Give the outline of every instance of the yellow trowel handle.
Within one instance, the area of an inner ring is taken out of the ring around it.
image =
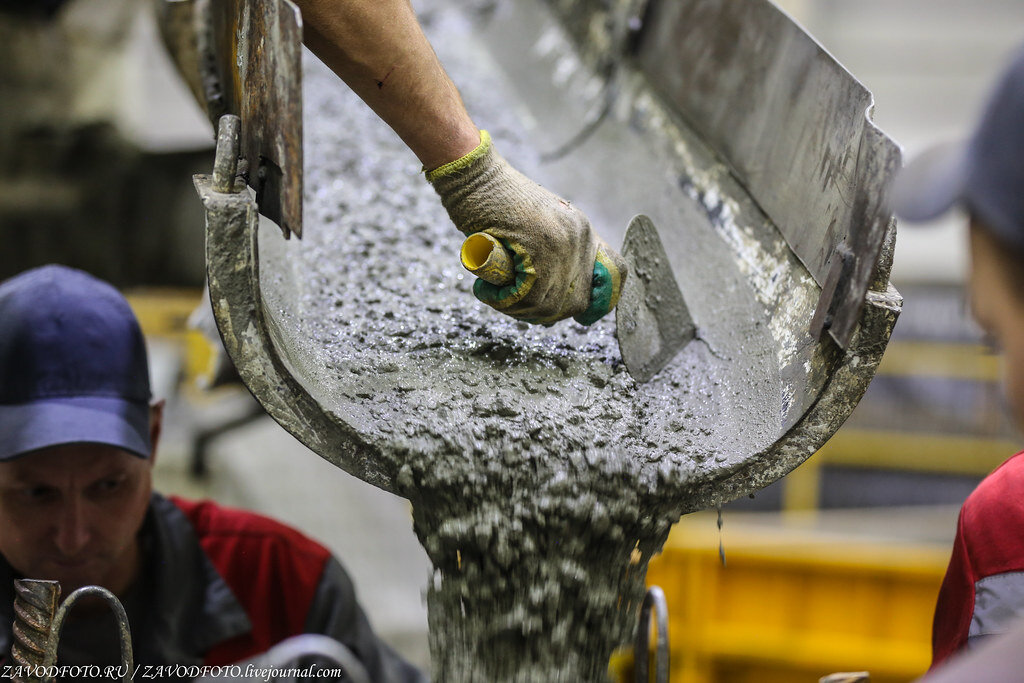
[[[496,286],[505,286],[513,283],[515,279],[514,266],[512,255],[501,243],[498,239],[487,233],[479,232],[468,236],[462,245],[460,254],[463,266],[474,275]]]

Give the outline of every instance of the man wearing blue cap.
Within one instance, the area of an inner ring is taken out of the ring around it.
[[[348,647],[375,681],[421,681],[425,678],[377,639],[356,600],[349,576],[324,547],[283,525],[255,514],[164,496],[152,492],[152,469],[160,434],[163,402],[151,402],[146,348],[138,323],[125,298],[111,286],[80,271],[48,265],[0,283],[0,654],[9,655],[12,643],[12,581],[17,578],[58,580],[65,595],[84,585],[101,585],[118,596],[129,613],[136,664],[228,664],[249,658],[300,632],[327,634]],[[61,664],[115,664],[120,661],[115,625],[107,610],[83,606],[72,611],[61,636]]]
[[[970,262],[969,289],[973,316],[1003,352],[1003,383],[1015,421],[1024,429],[1024,50],[1019,52],[997,84],[977,128],[967,143],[934,148],[909,165],[893,187],[896,212],[908,220],[930,220],[958,205],[970,218]],[[1023,626],[1019,622],[1024,613],[1024,453],[1014,456],[986,478],[966,500],[961,511],[951,559],[938,599],[933,630],[933,668],[961,650],[976,646],[993,636]],[[1024,668],[1024,630],[1014,638],[939,673],[935,680],[1008,681],[1022,679]]]

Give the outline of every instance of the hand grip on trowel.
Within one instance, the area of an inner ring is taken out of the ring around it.
[[[630,266],[631,274],[624,287],[616,311],[616,333],[622,358],[630,374],[639,382],[647,382],[664,367],[695,336],[696,328],[671,268],[669,260],[654,224],[647,216],[637,215],[630,223],[627,229],[622,252]],[[478,277],[498,287],[513,284],[515,276],[512,255],[497,238],[482,231],[468,236],[462,246],[460,254],[463,266]]]
[[[461,247],[460,255],[463,266],[474,275],[496,286],[505,286],[513,283],[515,278],[513,259],[508,250],[502,245],[498,239],[487,233],[479,232],[468,236]]]

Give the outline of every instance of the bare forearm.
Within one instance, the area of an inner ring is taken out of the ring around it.
[[[457,90],[447,75],[422,31],[408,0],[295,0],[302,11],[306,44],[385,121],[389,124],[428,169],[434,168],[464,155],[479,145],[479,132],[468,114]]]

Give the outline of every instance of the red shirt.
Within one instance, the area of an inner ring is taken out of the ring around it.
[[[933,668],[961,649],[991,635],[1003,632],[1018,618],[1024,615],[1024,456],[1022,452],[1010,458],[979,484],[962,506],[950,562],[939,593],[933,625]]]

